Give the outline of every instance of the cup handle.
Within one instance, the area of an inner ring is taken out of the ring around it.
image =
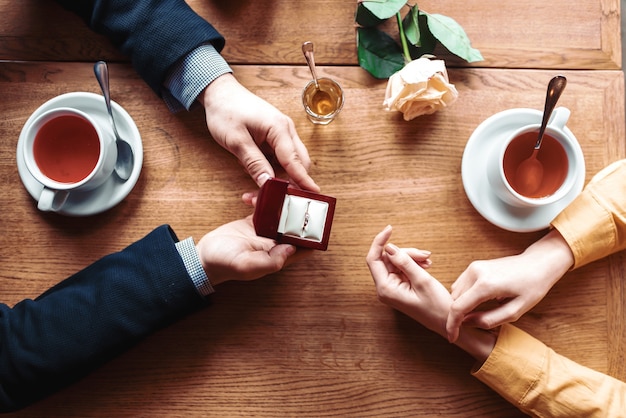
[[[557,129],[563,129],[569,118],[571,113],[569,109],[564,107],[557,107],[553,112],[552,117],[547,125]]]
[[[38,200],[38,209],[42,211],[56,211],[60,209],[65,203],[69,195],[69,191],[61,191],[48,188],[44,187],[42,191]]]

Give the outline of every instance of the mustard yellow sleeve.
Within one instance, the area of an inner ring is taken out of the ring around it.
[[[574,269],[626,248],[626,160],[620,160],[610,165],[595,175],[578,197],[552,221],[551,225],[559,231],[568,244],[575,258]]]
[[[623,416],[626,412],[626,383],[578,364],[558,354],[541,342],[523,331],[507,323],[501,327],[497,342],[491,354],[481,367],[472,374],[522,411],[532,416],[545,417],[612,417]]]

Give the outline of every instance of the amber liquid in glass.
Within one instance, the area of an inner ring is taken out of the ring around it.
[[[320,90],[316,90],[311,100],[310,107],[312,111],[319,115],[326,115],[330,114],[336,110],[337,101],[332,98],[326,91]]]

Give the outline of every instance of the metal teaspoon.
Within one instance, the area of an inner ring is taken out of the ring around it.
[[[109,80],[108,68],[106,62],[102,61],[97,61],[94,66],[94,72],[102,91],[107,109],[115,136],[118,155],[115,163],[114,170],[120,179],[126,181],[130,177],[134,163],[134,156],[132,148],[128,142],[121,138],[117,130],[113,115],[110,99]]]
[[[547,90],[542,121],[536,144],[530,157],[520,163],[516,171],[516,179],[520,179],[518,183],[523,194],[531,194],[537,191],[540,186],[543,179],[544,168],[542,162],[537,159],[538,154],[546,127],[552,113],[567,83],[566,77],[560,75],[552,78],[549,83]]]

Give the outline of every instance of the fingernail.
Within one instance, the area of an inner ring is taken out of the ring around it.
[[[267,180],[271,178],[271,176],[267,173],[261,173],[257,178],[257,184],[260,186],[262,186]]]
[[[293,255],[296,251],[296,247],[292,245],[290,245],[286,248],[286,252],[288,256],[289,256]]]
[[[389,243],[385,246],[385,251],[390,255],[395,255],[399,249],[398,247],[393,244]]]

